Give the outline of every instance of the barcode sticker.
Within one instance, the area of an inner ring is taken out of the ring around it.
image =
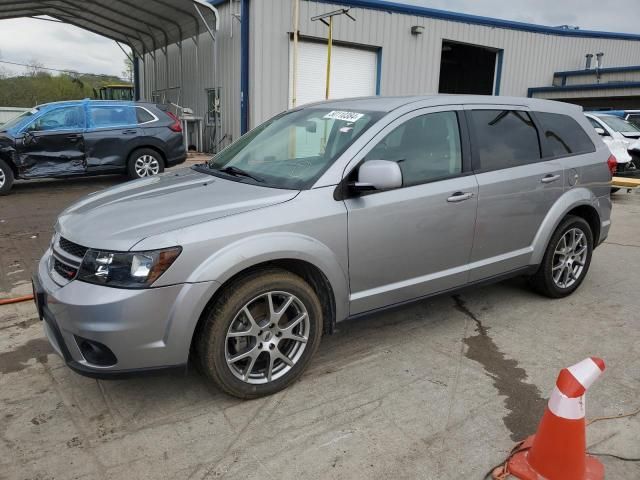
[[[350,122],[355,122],[364,116],[364,114],[355,112],[343,111],[331,111],[322,118],[328,119],[332,119]]]

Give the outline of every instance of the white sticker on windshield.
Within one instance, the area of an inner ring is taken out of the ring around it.
[[[355,112],[343,111],[331,111],[322,118],[328,119],[332,119],[350,122],[355,122],[364,116],[364,114]]]

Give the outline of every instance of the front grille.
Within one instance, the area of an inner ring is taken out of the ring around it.
[[[67,280],[73,280],[77,273],[77,269],[63,263],[54,257],[54,261],[53,268],[60,276]]]
[[[60,249],[71,255],[79,258],[83,258],[88,248],[77,244],[70,241],[60,236],[59,243]]]

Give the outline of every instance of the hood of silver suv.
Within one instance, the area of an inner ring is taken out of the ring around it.
[[[59,216],[56,231],[69,240],[86,247],[126,252],[141,240],[149,236],[174,230],[191,225],[288,201],[297,195],[299,191],[270,188],[228,180],[187,169],[130,182],[92,194],[69,207]]]

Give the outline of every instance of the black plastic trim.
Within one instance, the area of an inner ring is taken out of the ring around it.
[[[538,269],[540,265],[532,265],[523,267],[504,273],[472,282],[467,283],[463,285],[449,289],[443,290],[385,306],[352,315],[341,321],[344,321],[362,318],[389,310],[399,308],[433,297],[459,292],[468,289],[500,282],[515,277],[533,275]]]

